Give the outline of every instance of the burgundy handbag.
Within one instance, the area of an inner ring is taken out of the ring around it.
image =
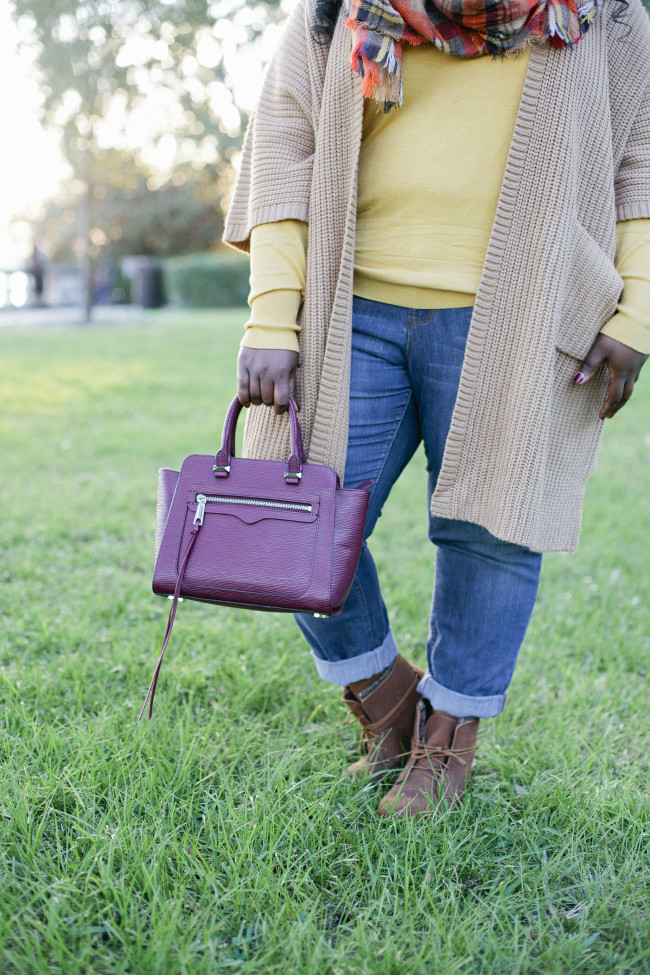
[[[287,462],[235,458],[236,423],[242,408],[236,397],[230,406],[224,426],[222,443],[217,455],[191,455],[184,460],[181,471],[160,470],[156,527],[156,552],[153,592],[173,599],[160,656],[138,720],[142,717],[148,699],[150,718],[158,676],[180,598],[260,610],[314,614],[318,616],[339,615],[351,587],[360,556],[371,481],[352,489],[341,488],[336,471],[326,466],[306,463],[295,401],[290,401],[291,456]]]

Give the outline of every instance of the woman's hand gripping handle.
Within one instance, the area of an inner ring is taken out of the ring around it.
[[[299,355],[295,351],[271,349],[258,349],[242,347],[239,353],[237,367],[237,393],[240,403],[245,407],[252,405],[262,405],[273,406],[276,414],[280,414],[288,410],[289,398],[295,394],[295,375],[299,362]]]

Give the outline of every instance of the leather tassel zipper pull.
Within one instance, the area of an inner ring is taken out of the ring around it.
[[[148,716],[151,720],[155,693],[165,651],[172,631],[180,594],[183,578],[190,554],[204,520],[207,496],[199,493],[196,498],[197,507],[186,550],[179,570],[174,592],[166,630],[159,658],[155,668],[151,682],[137,720],[140,721],[149,700],[149,706]]]

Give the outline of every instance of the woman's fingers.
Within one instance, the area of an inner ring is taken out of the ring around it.
[[[578,371],[574,378],[574,383],[581,385],[589,380],[600,366],[607,358],[600,346],[598,339],[590,350],[587,356],[580,366]]]
[[[639,375],[642,366],[648,357],[613,338],[600,334],[597,338],[574,378],[575,383],[582,384],[588,381],[602,364],[607,363],[609,380],[606,398],[599,412],[599,419],[611,418],[623,407],[632,395],[634,384]]]
[[[274,385],[274,392],[273,403],[276,415],[288,411],[290,397],[294,395],[295,391],[295,368],[290,371],[284,371],[276,377]]]
[[[244,407],[249,407],[251,403],[249,385],[250,379],[248,371],[239,361],[238,363],[237,374],[237,393],[239,401]]]
[[[282,376],[275,382],[274,391],[274,398],[273,403],[276,415],[288,410],[289,396],[289,381],[287,376]]]
[[[599,413],[599,419],[611,418],[624,404],[623,398],[624,380],[610,368],[610,379],[608,387],[606,399]]]
[[[260,375],[254,372],[249,372],[249,390],[251,405],[262,405],[262,395],[260,385]]]
[[[242,405],[263,405],[273,406],[277,414],[288,410],[289,399],[295,389],[295,372],[298,365],[298,353],[287,350],[258,350],[244,347],[240,349],[238,361],[238,397]]]
[[[273,377],[268,375],[262,375],[259,379],[260,392],[261,396],[261,401],[263,405],[272,406],[274,403],[274,387],[275,385]]]
[[[620,397],[614,404],[609,415],[611,417],[627,403],[632,394],[635,380],[633,379],[628,379],[624,382]]]

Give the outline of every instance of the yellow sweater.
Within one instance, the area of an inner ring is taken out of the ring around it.
[[[459,307],[473,304],[487,247],[527,67],[528,54],[499,60],[486,57],[471,59],[452,58],[431,45],[405,46],[403,66],[404,106],[384,115],[371,100],[365,104],[362,145],[360,150],[355,259],[354,293],[363,297],[413,308]],[[307,235],[307,224],[289,220],[254,227],[251,236],[251,312],[242,346],[298,350],[296,317],[304,294]],[[650,353],[650,220],[634,220],[617,224],[617,267],[625,282],[617,313],[602,331],[643,353]]]
[[[364,297],[414,308],[450,307],[473,304],[491,230],[529,59],[529,53],[501,60],[484,57],[469,59],[451,57],[429,43],[415,48],[404,44],[403,69],[403,106],[386,114],[370,99],[365,106],[360,154],[355,255],[354,293]],[[433,305],[431,291],[452,293],[436,296]]]

